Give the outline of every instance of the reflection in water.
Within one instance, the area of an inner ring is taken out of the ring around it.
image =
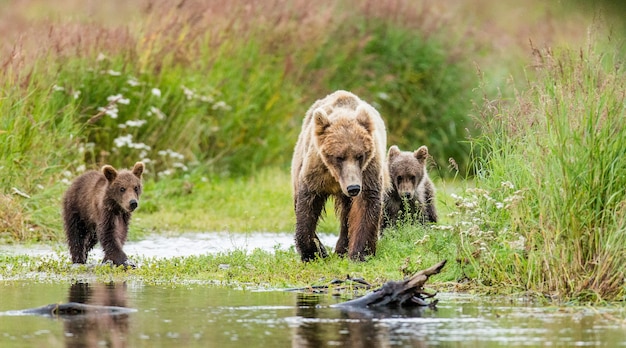
[[[421,317],[424,310],[432,310],[425,307],[417,307],[406,309],[395,308],[391,309],[379,309],[373,310],[365,308],[349,308],[333,309],[337,314],[336,319],[319,320],[326,316],[319,311],[328,311],[328,306],[320,306],[320,295],[298,293],[296,303],[296,315],[302,319],[293,331],[292,342],[292,347],[322,347],[330,345],[344,347],[387,347],[391,345],[392,339],[388,327],[380,324],[380,319],[395,317]],[[426,347],[428,343],[416,337],[411,342],[411,347]]]
[[[117,347],[125,347],[127,342],[129,323],[129,319],[128,314],[124,313],[123,314],[111,315],[88,314],[66,318],[64,323],[66,347],[94,347],[98,346]],[[127,302],[126,283],[98,283],[92,284],[80,282],[76,282],[70,286],[68,302],[75,302],[101,306],[109,306],[126,307]]]

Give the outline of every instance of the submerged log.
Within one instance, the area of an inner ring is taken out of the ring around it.
[[[67,302],[69,303],[57,304],[52,304],[40,307],[29,309],[19,311],[19,314],[40,315],[54,317],[69,317],[83,315],[117,315],[130,313],[136,311],[135,309],[124,307],[91,305],[74,302]]]
[[[436,293],[431,294],[425,291],[423,287],[431,275],[438,274],[445,265],[447,260],[444,260],[431,267],[421,271],[409,278],[403,281],[390,281],[386,283],[380,288],[359,298],[338,304],[332,307],[349,308],[368,308],[385,307],[392,308],[422,306],[436,306],[437,300],[427,303],[426,299],[434,297]]]

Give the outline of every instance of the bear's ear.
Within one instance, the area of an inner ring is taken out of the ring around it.
[[[315,133],[318,137],[319,136],[323,135],[326,130],[330,125],[330,121],[327,114],[323,109],[319,108],[313,112],[314,123],[315,125]]]
[[[374,129],[374,125],[370,116],[370,115],[366,109],[362,107],[359,107],[356,112],[357,112],[357,116],[356,118],[357,122],[365,128],[370,134],[373,133]]]
[[[102,172],[108,181],[109,182],[113,182],[117,176],[117,172],[115,168],[109,165],[106,165],[102,167]]]
[[[394,145],[389,148],[388,155],[389,160],[392,160],[393,158],[401,153],[400,149],[395,145]]]
[[[137,178],[141,178],[142,174],[144,170],[144,164],[141,162],[137,162],[134,166],[132,172]]]
[[[415,158],[420,162],[424,162],[426,159],[428,155],[428,148],[425,146],[421,146],[421,147],[417,149],[414,153]]]

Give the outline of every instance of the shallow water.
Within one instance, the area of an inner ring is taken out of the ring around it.
[[[488,299],[456,294],[438,293],[439,303],[436,310],[422,308],[407,310],[346,310],[330,307],[340,300],[330,295],[316,295],[275,290],[269,291],[230,288],[198,283],[156,285],[133,281],[122,283],[43,283],[32,280],[4,280],[0,285],[0,347],[92,347],[103,346],[126,347],[290,347],[430,347],[565,346],[626,347],[626,323],[620,308],[562,308],[537,306],[520,299]],[[293,248],[293,235],[285,233],[192,233],[165,236],[156,235],[137,242],[128,242],[125,248],[129,256],[170,257],[243,250],[248,251],[258,248],[268,251]],[[73,302],[134,308],[135,312],[112,316],[87,315],[65,318],[20,315],[18,310],[65,302]],[[0,253],[25,254],[36,256],[69,257],[65,246],[0,246]],[[336,241],[335,235],[321,235],[322,243],[333,246]],[[97,247],[91,255],[96,263],[103,256]]]
[[[147,285],[140,282],[55,284],[24,281],[0,282],[0,347],[71,347],[94,346],[139,347],[143,346],[182,347],[425,347],[567,346],[614,347],[626,346],[626,327],[606,309],[583,309],[569,310],[533,306],[522,301],[484,300],[474,297],[440,293],[437,309],[420,308],[409,310],[362,310],[348,311],[331,307],[338,299],[329,295],[315,295],[282,291],[258,291],[193,284],[174,286]],[[135,308],[136,312],[115,316],[77,316],[67,319],[18,314],[15,310],[71,301],[92,304]]]
[[[276,249],[287,250],[294,245],[294,233],[273,232],[236,233],[222,232],[211,232],[209,233],[181,233],[159,234],[150,235],[139,241],[129,241],[124,245],[124,250],[131,259],[136,256],[167,258],[228,252],[236,250],[251,251],[256,248],[266,251],[272,251]],[[25,246],[21,245],[0,245],[0,253],[11,255],[49,256],[53,257],[58,256],[58,250],[67,255],[67,247],[61,244],[57,245],[38,244]],[[318,234],[324,245],[330,245],[334,246],[337,240],[337,236],[333,234]],[[101,260],[104,255],[97,244],[89,256],[95,260]]]

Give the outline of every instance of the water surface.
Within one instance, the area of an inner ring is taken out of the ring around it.
[[[486,299],[447,293],[437,295],[440,301],[436,310],[421,308],[406,310],[344,310],[330,307],[340,300],[332,296],[301,293],[228,288],[202,284],[172,285],[149,285],[141,282],[52,284],[29,281],[0,281],[0,347],[79,347],[90,346],[143,347],[431,347],[565,346],[613,347],[626,346],[626,328],[609,309],[571,309],[538,307],[522,300]],[[136,312],[115,316],[80,316],[69,318],[18,315],[14,310],[72,301],[92,304],[136,308]]]

